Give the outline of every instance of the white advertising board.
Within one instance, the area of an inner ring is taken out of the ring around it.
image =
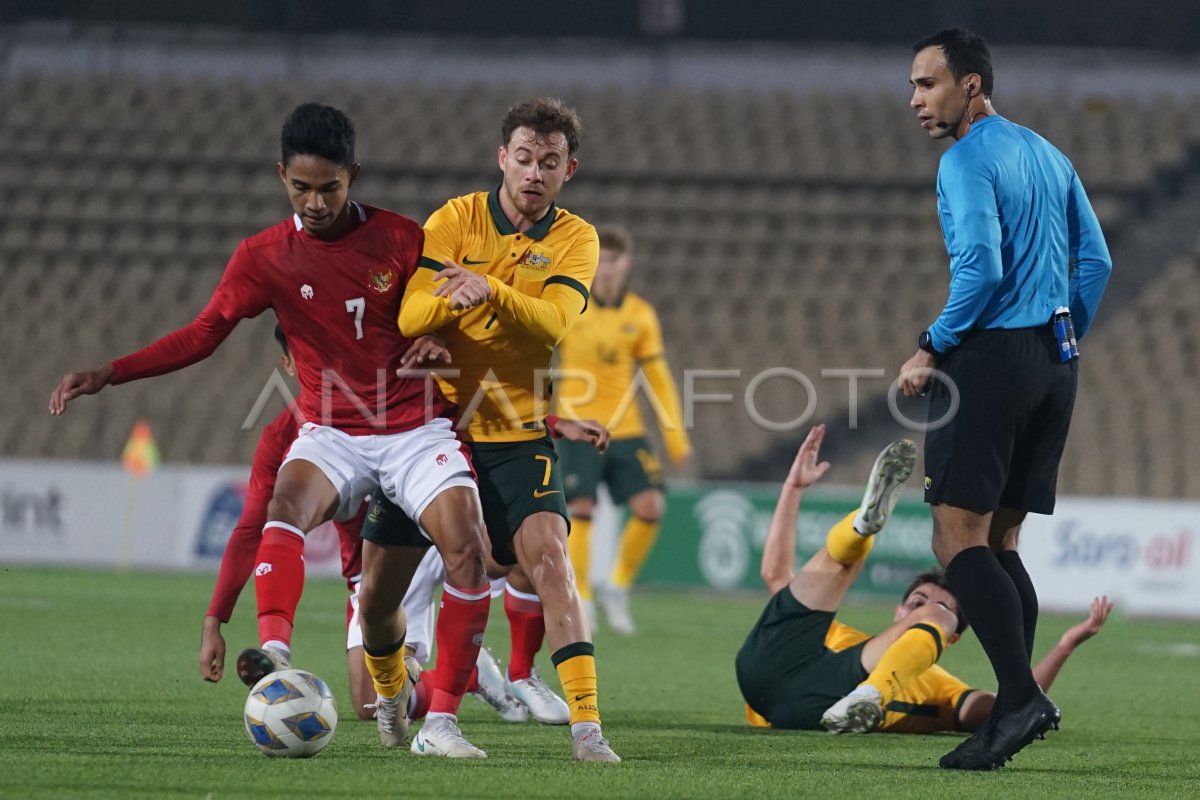
[[[1037,588],[1041,606],[1048,610],[1085,610],[1093,596],[1105,594],[1118,603],[1125,614],[1142,615],[1200,616],[1200,561],[1197,557],[1197,545],[1200,540],[1200,503],[1106,498],[1060,498],[1053,516],[1029,515],[1022,531],[1020,551]]]
[[[103,566],[162,569],[215,570],[242,509],[249,474],[246,468],[179,466],[163,466],[142,479],[133,478],[117,464],[62,461],[0,460],[0,563]],[[340,562],[336,532],[328,524],[309,535],[305,555],[307,574],[340,575]]]

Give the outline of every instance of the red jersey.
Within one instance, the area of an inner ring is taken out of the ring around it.
[[[264,428],[254,454],[246,499],[237,525],[227,543],[207,614],[228,623],[241,591],[253,570],[278,472],[287,451],[298,434],[299,424],[291,410],[284,411]],[[362,575],[360,534],[369,505],[365,504],[356,517],[344,523],[334,522],[339,538],[343,574],[349,586]]]
[[[401,357],[412,341],[400,335],[397,320],[405,285],[416,268],[423,245],[423,233],[418,223],[390,211],[352,203],[349,209],[360,217],[358,226],[337,240],[327,241],[306,234],[297,215],[242,241],[232,256],[210,302],[193,322],[137,352],[115,361],[115,384],[171,372],[208,357],[240,321],[272,308],[286,334],[302,389],[298,404],[303,419],[354,435],[395,433],[410,430],[449,412],[450,406],[431,379],[395,377]]]

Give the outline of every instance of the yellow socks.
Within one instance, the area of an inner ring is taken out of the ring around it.
[[[568,554],[574,569],[579,593],[581,598],[586,602],[592,600],[592,591],[589,578],[591,518],[571,517],[571,523],[570,534],[568,538]]]
[[[618,588],[627,589],[633,584],[654,545],[660,526],[660,521],[650,522],[631,515],[623,531],[618,552],[609,581]]]
[[[566,646],[554,652],[551,657],[563,687],[565,698],[570,710],[570,725],[585,722],[600,723],[600,716],[598,710],[597,677],[594,656],[594,648],[591,642],[578,642]]]
[[[834,560],[845,565],[851,565],[866,557],[872,548],[874,541],[874,536],[862,536],[853,528],[853,522],[857,512],[851,512],[829,530],[826,542],[826,549]]]
[[[403,659],[404,653],[404,640],[402,640],[387,648],[377,650],[364,646],[364,658],[368,671],[372,678],[377,694],[388,698],[397,696],[403,687],[407,674]]]
[[[906,630],[885,652],[874,669],[864,682],[880,692],[884,707],[899,694],[904,685],[935,664],[944,648],[945,632],[935,623],[921,622]]]

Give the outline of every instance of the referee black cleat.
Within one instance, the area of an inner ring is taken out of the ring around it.
[[[994,718],[990,716],[987,720],[965,739],[952,751],[942,756],[939,762],[939,766],[946,769],[963,769],[962,764],[965,759],[976,760],[989,749],[992,733],[992,722]]]
[[[942,758],[939,763],[943,768],[970,770],[992,770],[1003,766],[1019,751],[1036,739],[1044,739],[1047,732],[1058,729],[1061,718],[1061,712],[1050,699],[1039,690],[1029,701],[1013,710],[991,717],[983,728],[953,751]]]

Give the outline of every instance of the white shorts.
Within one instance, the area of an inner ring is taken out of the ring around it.
[[[351,612],[348,619],[346,649],[349,650],[363,645],[363,640],[360,623],[359,600],[359,591],[361,584],[361,580],[355,580],[348,602]]]
[[[407,432],[378,435],[351,435],[331,427],[305,422],[283,461],[284,465],[295,460],[307,461],[318,467],[339,493],[339,504],[334,517],[339,522],[352,519],[366,498],[378,487],[413,520],[417,520],[436,496],[446,489],[457,486],[477,488],[469,461],[448,419],[438,418]]]

